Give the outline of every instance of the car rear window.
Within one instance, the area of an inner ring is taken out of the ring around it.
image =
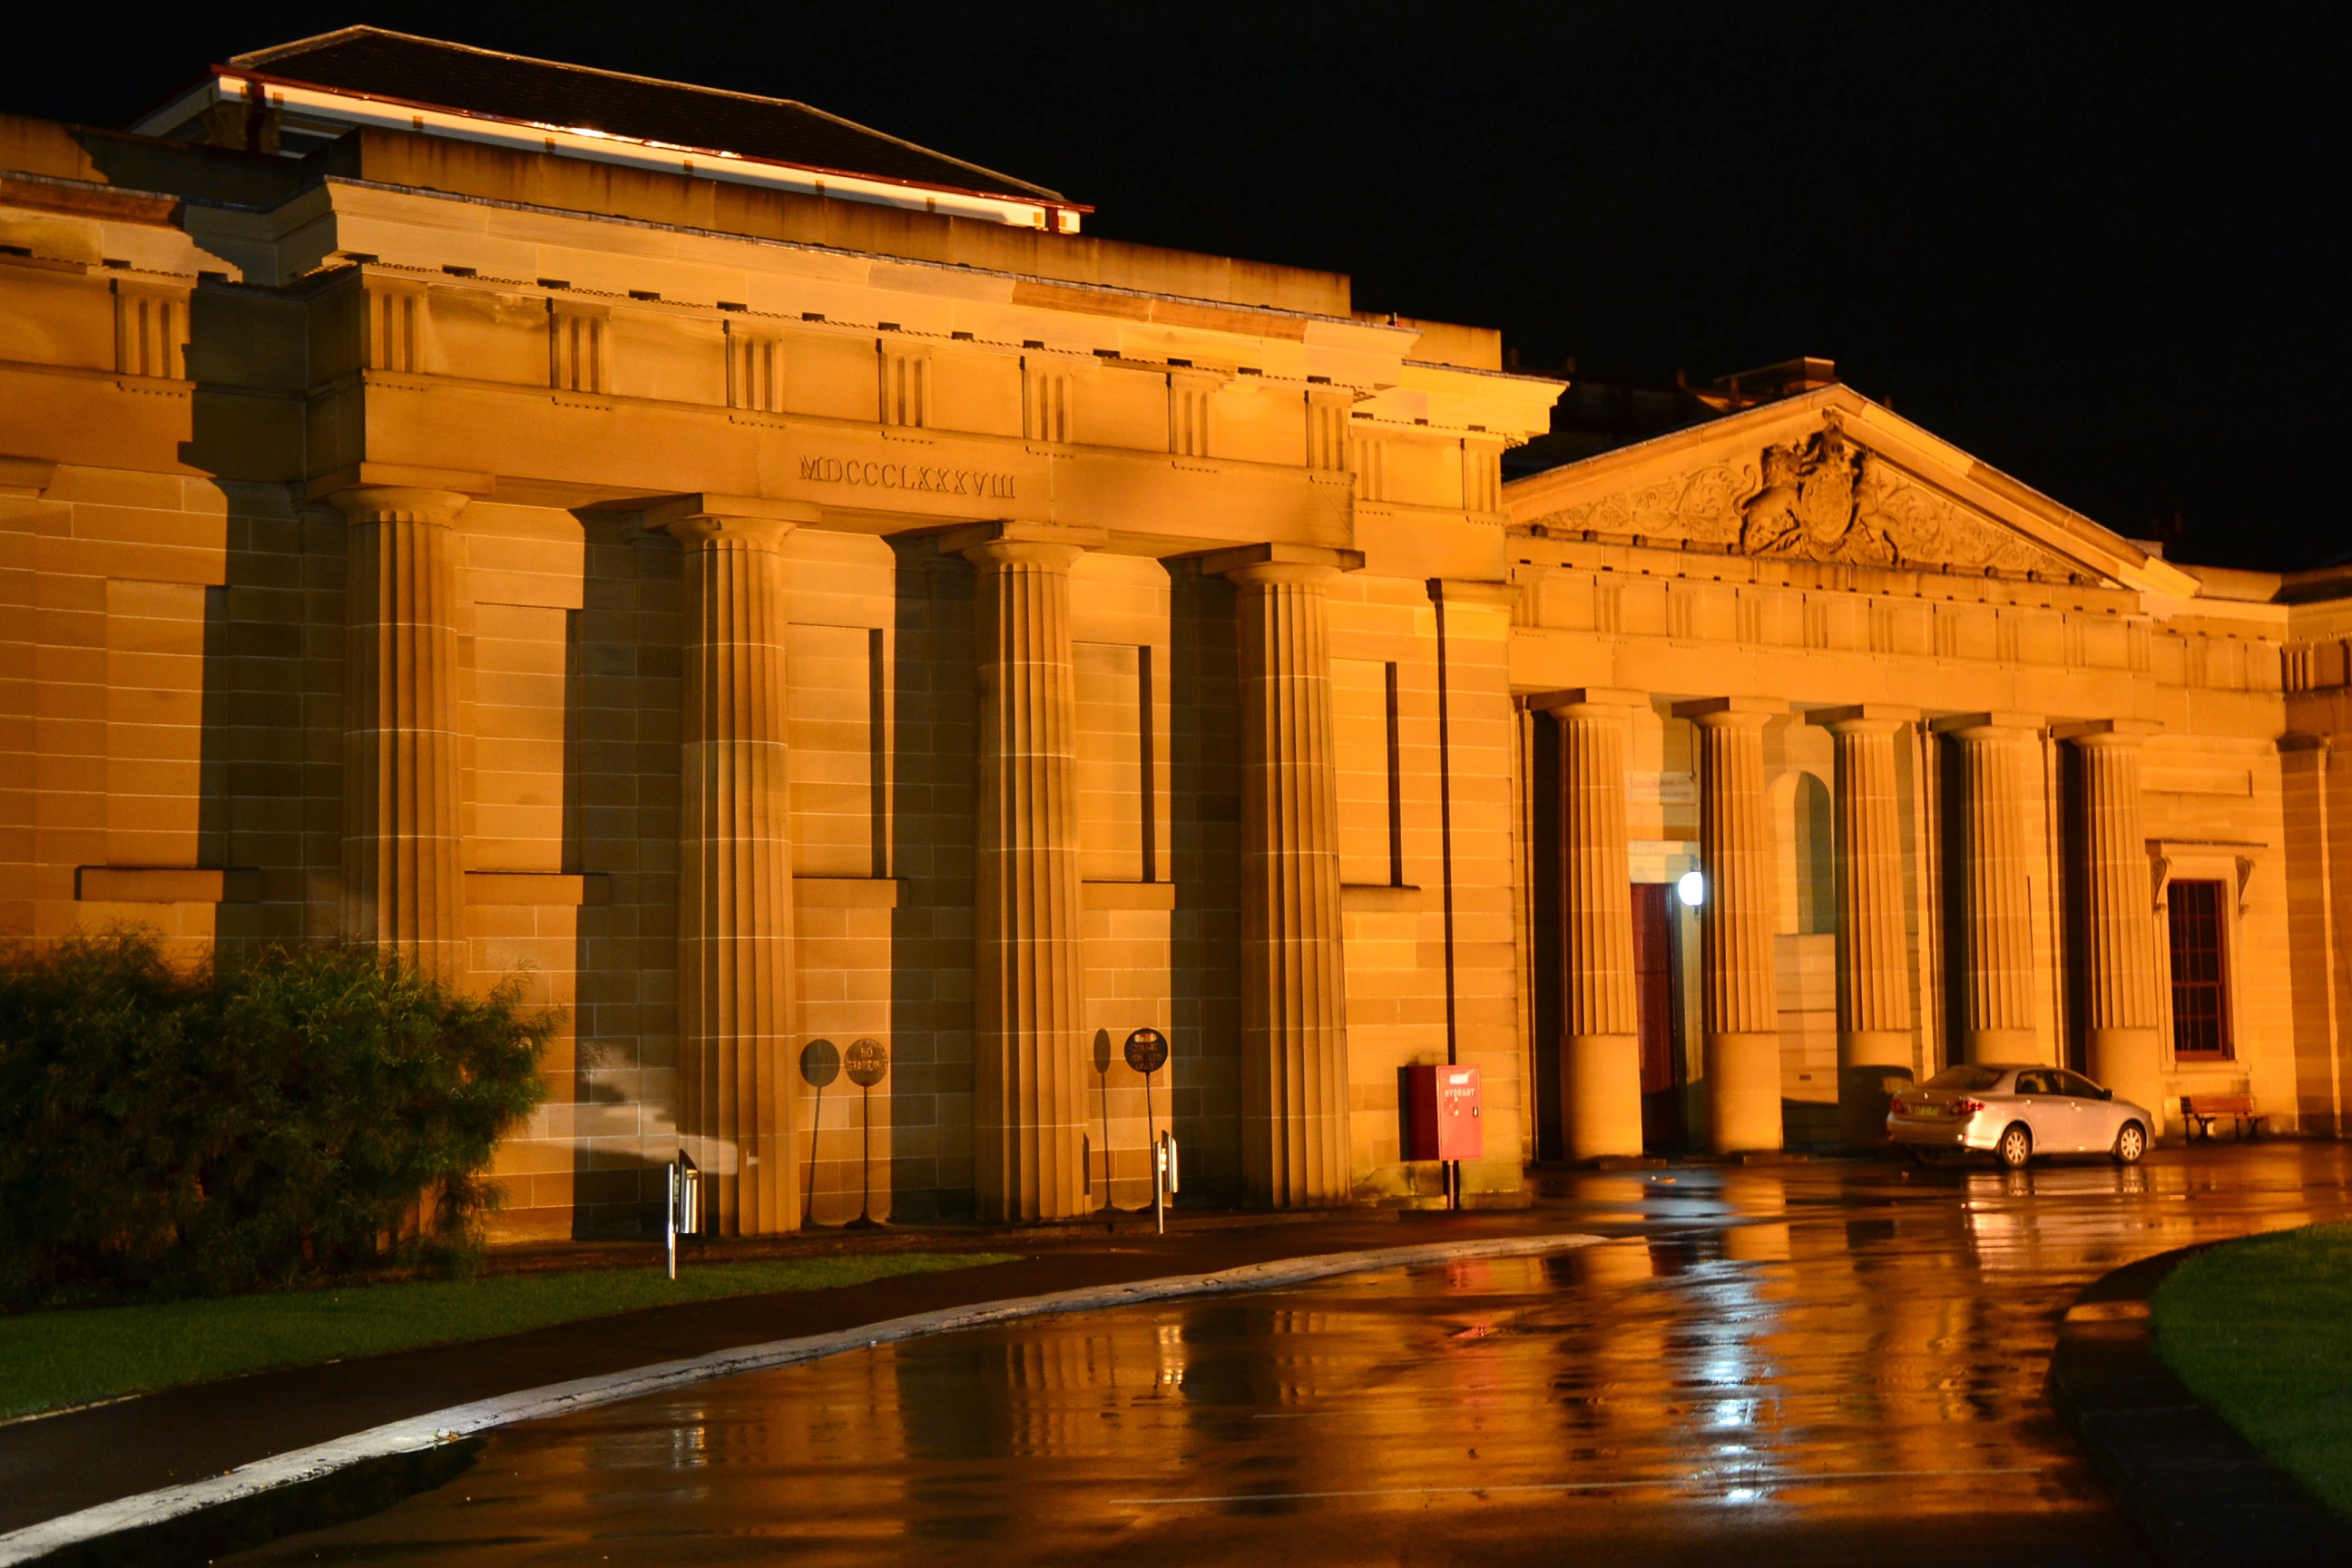
[[[1950,1068],[1927,1079],[1922,1087],[1928,1089],[1980,1091],[1989,1089],[2003,1077],[2003,1069],[1978,1065],[1964,1065]]]

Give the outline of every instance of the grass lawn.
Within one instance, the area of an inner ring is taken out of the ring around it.
[[[2189,1387],[2335,1512],[2352,1518],[2352,1226],[2337,1222],[2225,1244],[2192,1258],[2168,1276],[2152,1302],[2158,1353]]]
[[[0,1419],[275,1368],[480,1339],[651,1307],[761,1293],[824,1289],[897,1275],[946,1270],[1013,1260],[1017,1254],[892,1254],[684,1266],[674,1283],[658,1268],[625,1268],[366,1286],[0,1317]]]

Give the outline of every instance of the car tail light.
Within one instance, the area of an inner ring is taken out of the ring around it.
[[[1906,1113],[1905,1101],[1898,1096],[1890,1100],[1889,1110],[1891,1114],[1902,1115]]]
[[[1979,1100],[1968,1098],[1962,1098],[1954,1101],[1952,1108],[1954,1113],[1958,1115],[1969,1115],[1983,1111],[1987,1109],[1986,1103]]]

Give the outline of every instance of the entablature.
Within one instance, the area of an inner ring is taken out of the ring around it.
[[[1741,554],[1734,547],[1648,542],[1638,537],[1590,531],[1572,538],[1559,538],[1513,526],[1507,544],[1516,568],[1610,574],[1699,583],[1745,584],[1797,590],[2025,606],[2108,616],[2144,615],[2140,594],[2084,582],[2075,574],[2054,581],[2032,574],[1970,574]]]
[[[1551,561],[1531,561],[1528,538],[1512,535],[1510,577],[1524,589],[1516,628],[1529,640],[1591,638],[1613,660],[1663,661],[1663,668],[1729,657],[1779,667],[1798,691],[1806,679],[1856,680],[1906,669],[1933,689],[1937,671],[1973,670],[2016,681],[2111,673],[2165,689],[2277,702],[2288,679],[2281,641],[2239,624],[2186,627],[2144,612],[2128,591],[1728,556],[1687,558],[1683,551],[1551,542]]]

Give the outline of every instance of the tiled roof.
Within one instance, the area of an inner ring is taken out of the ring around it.
[[[229,64],[236,68],[304,85],[554,127],[589,129],[640,140],[950,189],[1061,201],[1060,193],[921,147],[795,101],[767,98],[521,57],[362,26],[236,57]]]

